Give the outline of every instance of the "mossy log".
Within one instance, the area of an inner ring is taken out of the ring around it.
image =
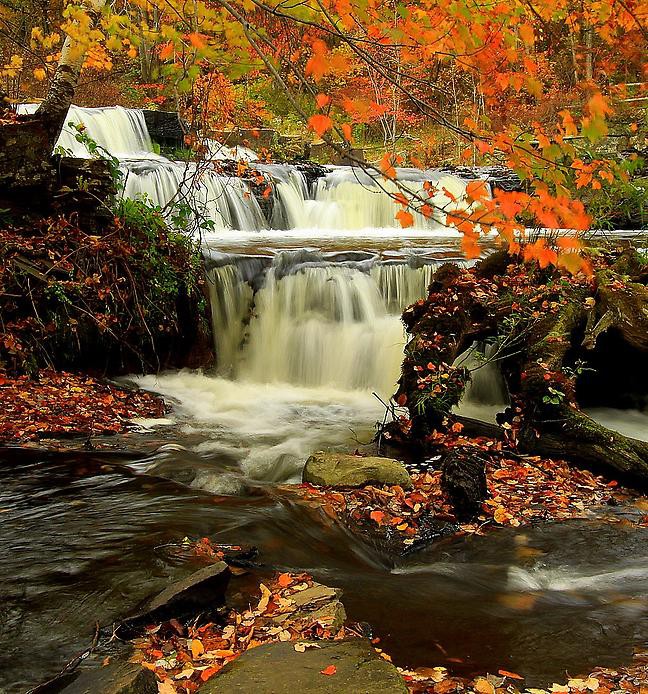
[[[451,410],[459,401],[470,378],[469,371],[454,361],[474,341],[493,337],[500,345],[497,358],[513,405],[503,417],[520,451],[547,457],[563,458],[595,468],[629,475],[644,483],[648,481],[648,443],[624,436],[597,423],[582,410],[591,403],[591,393],[596,393],[596,405],[616,406],[614,387],[637,387],[637,396],[648,404],[648,379],[642,375],[648,350],[648,293],[646,267],[639,256],[629,249],[621,254],[602,253],[596,264],[594,277],[568,278],[553,268],[542,270],[502,254],[494,254],[470,271],[442,266],[433,279],[428,298],[407,309],[402,317],[410,335],[396,401],[410,411],[405,425],[400,427],[401,438],[431,450],[437,443],[431,432],[447,430],[454,420]],[[465,489],[480,487],[477,471]],[[626,375],[617,379],[613,374],[626,370]]]
[[[587,362],[587,352],[596,350],[598,340],[605,332],[616,331],[630,348],[648,357],[648,289],[642,284],[624,279],[613,267],[597,273],[594,292],[580,291],[570,297],[570,301],[554,316],[542,321],[531,337],[523,359],[513,361],[517,368],[503,370],[511,390],[523,407],[523,425],[519,433],[520,447],[526,451],[550,457],[565,457],[598,469],[610,468],[648,482],[648,443],[630,438],[599,424],[581,410],[577,392],[578,376],[566,377],[578,356]],[[554,384],[559,397],[547,397],[548,383]],[[608,368],[612,368],[620,355],[610,353]]]

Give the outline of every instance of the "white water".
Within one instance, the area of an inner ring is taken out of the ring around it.
[[[373,229],[401,229],[396,214],[400,208],[389,195],[399,191],[397,184],[357,168],[347,167],[332,167],[310,187],[302,172],[288,165],[258,165],[258,170],[264,173],[273,192],[272,214],[266,219],[248,185],[240,179],[216,174],[209,160],[237,159],[256,161],[255,153],[243,147],[228,148],[213,140],[207,140],[207,161],[199,166],[171,161],[156,154],[141,110],[117,107],[87,108],[72,106],[57,145],[78,158],[90,156],[85,145],[76,140],[77,131],[68,123],[83,124],[85,135],[122,161],[122,169],[126,175],[125,194],[129,197],[143,196],[163,208],[177,200],[188,203],[194,211],[197,229],[201,226],[201,234],[208,234],[209,229],[199,221],[206,220],[219,235],[223,230],[258,231],[262,229],[307,230],[312,234]],[[429,218],[415,211],[413,230],[431,232],[444,228],[446,211],[466,208],[465,181],[455,176],[432,170],[398,169],[398,179],[403,189],[428,201],[434,211]],[[34,113],[38,104],[22,104],[18,110],[23,113]],[[433,184],[438,191],[429,199],[424,187],[424,181]]]
[[[273,191],[270,205],[261,206],[244,180],[219,174],[209,161],[198,164],[174,162],[155,154],[142,111],[117,107],[97,109],[71,107],[67,121],[84,124],[86,135],[120,159],[127,197],[145,197],[165,209],[178,201],[190,207],[207,256],[218,263],[208,274],[219,375],[175,374],[140,379],[140,383],[178,400],[177,419],[197,436],[196,452],[205,457],[234,461],[239,474],[246,478],[272,480],[295,479],[308,454],[318,447],[354,445],[352,431],[365,440],[383,411],[372,391],[387,399],[394,390],[401,363],[404,335],[399,316],[405,306],[424,296],[434,268],[427,251],[455,249],[459,233],[446,225],[445,212],[468,208],[465,180],[434,170],[398,169],[401,190],[428,199],[427,184],[434,186],[429,217],[415,212],[413,227],[403,231],[395,215],[399,208],[391,196],[398,190],[394,183],[355,167],[327,167],[313,180],[296,166],[256,164]],[[490,365],[473,371],[473,381],[459,410],[464,414],[490,420],[507,402],[497,368]],[[57,144],[78,156],[88,156],[85,146],[75,140],[76,131],[66,126]],[[255,160],[254,152],[226,149],[211,141],[207,149],[214,160],[233,157]],[[615,428],[642,437],[644,414],[625,414]],[[196,483],[211,489],[232,489],[231,482],[220,484],[217,474]],[[329,250],[345,251],[347,257],[326,255]],[[599,412],[594,416],[611,418],[616,414]],[[21,108],[32,113],[34,105]]]
[[[370,440],[385,411],[372,390],[388,400],[396,387],[405,336],[400,319],[403,303],[422,297],[434,269],[433,265],[382,264],[374,260],[329,264],[318,253],[279,253],[274,259],[236,258],[208,272],[212,316],[214,321],[219,376],[190,373],[179,373],[139,379],[139,384],[179,401],[175,413],[187,433],[198,437],[193,453],[220,460],[242,478],[260,481],[297,481],[308,454],[322,448],[353,448]],[[231,473],[202,470],[191,483],[214,492],[228,493],[235,489]]]

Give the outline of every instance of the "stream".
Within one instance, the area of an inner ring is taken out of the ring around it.
[[[601,509],[589,519],[443,540],[417,553],[399,557],[355,534],[320,511],[296,502],[280,485],[298,482],[307,456],[318,449],[361,450],[370,443],[385,409],[378,398],[389,399],[398,376],[405,338],[400,319],[402,308],[422,297],[436,267],[446,261],[462,262],[457,232],[444,226],[444,218],[418,219],[412,231],[395,228],[393,201],[372,187],[372,181],[348,167],[333,167],[314,184],[293,166],[264,165],[274,185],[274,206],[270,220],[241,182],[215,175],[203,178],[190,193],[219,226],[202,239],[218,363],[211,373],[180,371],[125,379],[164,396],[173,408],[165,421],[138,421],[139,430],[127,437],[133,449],[151,452],[133,456],[52,454],[3,449],[0,456],[0,692],[21,692],[50,677],[91,642],[96,622],[104,626],[134,610],[139,602],[193,569],[168,546],[185,538],[207,536],[221,543],[255,545],[266,570],[306,571],[325,584],[341,588],[349,619],[368,622],[396,664],[410,667],[443,665],[463,675],[507,669],[525,676],[527,686],[543,686],[595,666],[625,663],[648,633],[648,530],[629,526],[623,516],[643,513],[641,509]],[[128,175],[127,194],[145,193],[160,205],[179,192],[179,164],[155,155],[140,112],[109,109],[76,109],[70,116],[86,122],[88,135],[119,156]],[[460,405],[468,415],[491,419],[504,400],[496,370],[484,367]],[[648,416],[643,412],[599,409],[593,415],[636,437],[648,438]],[[460,202],[466,181],[445,172],[401,171],[414,188],[432,178]],[[63,132],[63,145],[76,147],[73,137]]]

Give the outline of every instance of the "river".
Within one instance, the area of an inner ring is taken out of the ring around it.
[[[526,684],[540,686],[597,665],[614,665],[627,660],[648,632],[648,531],[629,527],[620,510],[609,523],[609,508],[589,519],[441,541],[424,551],[404,557],[363,539],[316,510],[295,503],[280,484],[299,481],[305,458],[318,448],[350,450],[368,445],[385,410],[375,394],[388,399],[397,380],[404,342],[400,311],[423,295],[435,267],[447,260],[461,263],[457,232],[445,227],[443,216],[417,219],[414,229],[403,232],[394,221],[394,203],[361,172],[338,166],[312,184],[297,167],[261,165],[275,187],[271,219],[239,180],[203,173],[189,192],[182,189],[181,165],[155,155],[141,113],[117,109],[76,109],[70,116],[87,122],[87,133],[121,158],[128,195],[143,193],[163,205],[181,189],[215,224],[202,236],[218,362],[210,373],[182,372],[130,377],[140,386],[162,394],[174,407],[166,421],[146,422],[128,439],[145,452],[132,456],[67,456],[5,451],[0,458],[0,690],[20,692],[53,674],[91,641],[95,623],[106,624],[134,609],[138,602],[190,569],[168,544],[206,535],[225,543],[255,545],[267,570],[306,570],[325,583],[342,588],[350,619],[369,622],[398,665],[443,665],[465,674],[506,669],[527,676]],[[463,404],[467,412],[490,418],[502,401],[496,374],[484,368]],[[415,187],[434,179],[460,204],[465,181],[444,172],[404,170],[400,174]],[[600,411],[636,436],[646,436],[648,417],[638,412]],[[61,143],[79,154],[74,138],[64,132]]]

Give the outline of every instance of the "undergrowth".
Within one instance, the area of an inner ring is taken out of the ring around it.
[[[142,200],[124,200],[118,203],[113,222],[105,228],[88,231],[64,217],[42,219],[30,224],[7,226],[0,230],[0,367],[14,373],[31,373],[42,367],[66,368],[115,373],[156,370],[166,366],[195,365],[196,346],[203,347],[209,344],[200,249],[192,237],[167,225],[161,210]],[[200,358],[207,359],[208,347]]]

